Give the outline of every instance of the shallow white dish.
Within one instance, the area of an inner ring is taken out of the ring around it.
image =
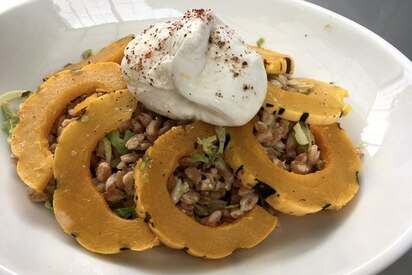
[[[217,261],[203,260],[163,247],[144,252],[127,252],[110,256],[93,254],[85,250],[69,235],[63,233],[50,211],[27,200],[24,193],[25,187],[19,180],[9,160],[10,152],[2,132],[0,136],[0,177],[3,189],[0,193],[0,274],[130,274],[151,272],[156,273],[210,273],[311,274],[367,274],[377,272],[392,262],[412,245],[412,176],[408,173],[412,165],[412,131],[409,119],[412,114],[412,63],[388,43],[371,32],[347,19],[306,2],[285,0],[226,1],[212,0],[195,3],[191,1],[149,1],[141,0],[119,1],[55,1],[34,1],[0,15],[0,50],[2,57],[0,65],[0,92],[15,89],[36,89],[43,76],[69,62],[76,61],[83,50],[89,48],[98,49],[114,39],[133,32],[138,32],[151,23],[181,15],[185,10],[201,5],[210,8],[241,35],[246,42],[253,43],[260,37],[266,38],[265,46],[292,55],[296,61],[296,75],[316,78],[343,86],[350,91],[349,101],[353,107],[351,114],[342,120],[343,126],[356,143],[365,142],[367,146],[360,179],[361,187],[358,196],[341,212],[325,212],[300,218],[280,216],[280,225],[270,236],[254,249],[238,251],[228,258]]]

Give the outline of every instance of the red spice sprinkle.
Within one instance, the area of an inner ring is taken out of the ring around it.
[[[148,52],[143,56],[147,59],[151,58],[152,54],[152,52],[150,51]]]
[[[235,56],[234,55],[231,59],[233,62],[238,63],[239,61],[239,57]]]
[[[166,44],[167,40],[171,42],[169,38],[177,31],[182,30],[183,38],[193,32],[189,30],[192,26],[192,19],[199,19],[208,24],[214,19],[211,10],[207,9],[194,9],[185,13],[182,19],[174,22],[170,22],[166,30],[160,29],[153,25],[143,31],[145,35],[148,31],[151,38],[140,36],[138,43],[143,43],[148,49],[139,55],[138,63],[130,67],[140,74],[143,79],[151,80],[148,83],[153,86],[155,80],[146,78],[145,73],[146,66],[151,66],[147,69],[151,70],[152,60],[153,56],[158,54],[165,55],[169,54],[168,48],[172,45]],[[210,34],[208,40],[209,44],[208,49],[212,55],[215,54],[212,58],[216,61],[217,68],[219,72],[224,71],[225,65],[221,65],[224,62],[228,63],[227,66],[231,67],[230,71],[234,78],[238,78],[249,64],[242,57],[251,53],[245,49],[240,55],[235,55],[231,50],[231,40],[235,34],[228,26],[216,26]],[[244,84],[242,90],[253,90],[253,86]],[[176,41],[172,41],[173,49],[176,45]],[[131,57],[125,56],[129,64]],[[167,35],[161,39],[158,34]],[[132,49],[133,56],[136,56],[133,47]],[[160,68],[161,61],[156,65]],[[219,96],[219,92],[215,95]],[[154,70],[157,69],[155,65]]]

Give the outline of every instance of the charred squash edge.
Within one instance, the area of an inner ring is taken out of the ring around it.
[[[92,153],[100,139],[107,133],[119,127],[122,123],[130,118],[136,106],[136,99],[126,90],[122,90],[93,99],[86,111],[87,120],[81,120],[71,123],[64,129],[56,149],[54,172],[57,183],[53,201],[54,211],[57,221],[66,233],[73,235],[82,246],[91,251],[104,254],[112,254],[129,249],[138,251],[148,249],[158,244],[157,239],[143,220],[139,218],[132,220],[122,219],[111,211],[102,195],[98,192],[92,180],[89,166]]]
[[[266,237],[276,226],[277,218],[269,214],[261,206],[256,206],[242,218],[230,224],[213,227],[200,224],[182,212],[173,204],[166,186],[167,180],[172,174],[178,165],[178,159],[194,152],[194,145],[197,138],[204,138],[215,134],[214,127],[202,122],[194,122],[193,124],[173,128],[158,139],[146,153],[145,161],[140,162],[135,176],[138,193],[138,214],[146,219],[151,229],[165,245],[177,249],[185,249],[190,255],[212,259],[218,259],[229,255],[238,248],[250,248],[256,245]]]
[[[49,148],[49,135],[55,121],[61,114],[69,102],[82,95],[88,95],[93,93],[97,90],[111,92],[117,90],[126,88],[126,84],[123,79],[120,65],[111,62],[88,65],[76,72],[68,71],[61,72],[52,77],[42,84],[39,91],[27,99],[23,104],[20,110],[19,115],[20,121],[13,132],[11,142],[11,147],[13,154],[18,158],[17,167],[17,173],[24,183],[30,187],[39,191],[43,191],[52,177],[53,155]]]
[[[356,176],[360,168],[360,160],[352,143],[342,129],[336,124],[324,126],[311,126],[310,128],[317,142],[321,153],[321,157],[325,162],[325,167],[317,172],[305,175],[301,175],[289,172],[275,165],[268,157],[266,152],[253,134],[253,128],[257,118],[255,117],[251,122],[241,127],[228,128],[231,138],[225,153],[225,158],[245,186],[256,189],[272,207],[284,213],[299,216],[317,212],[323,209],[332,210],[338,210],[350,201],[356,193],[359,187],[358,181]]]

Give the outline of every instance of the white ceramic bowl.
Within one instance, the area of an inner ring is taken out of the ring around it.
[[[353,110],[347,118],[342,119],[342,124],[355,143],[365,142],[367,146],[360,179],[360,193],[349,205],[339,212],[324,212],[300,218],[281,215],[279,227],[264,241],[254,249],[238,251],[228,258],[217,261],[200,260],[177,251],[162,247],[141,253],[127,252],[111,256],[93,254],[81,248],[71,236],[63,233],[50,211],[27,200],[24,193],[25,188],[16,175],[14,166],[9,163],[10,152],[3,133],[0,137],[0,176],[2,187],[0,194],[0,273],[43,274],[123,274],[152,272],[157,273],[202,273],[317,274],[363,274],[377,272],[392,262],[410,247],[412,240],[412,177],[409,173],[412,166],[412,131],[409,119],[412,114],[412,63],[384,40],[366,29],[339,15],[305,2],[286,0],[223,1],[213,0],[198,2],[180,0],[171,2],[165,0],[149,1],[143,0],[55,1],[34,1],[0,15],[0,92],[15,89],[36,89],[43,76],[69,62],[76,61],[83,50],[90,48],[98,49],[114,39],[129,33],[140,31],[149,24],[180,15],[186,10],[196,7],[211,8],[248,42],[253,44],[260,36],[266,38],[265,46],[292,55],[296,60],[296,75],[331,81],[348,89]]]

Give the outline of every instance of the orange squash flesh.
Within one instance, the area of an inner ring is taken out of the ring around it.
[[[202,122],[196,122],[186,126],[173,128],[162,136],[149,148],[143,161],[136,170],[135,181],[138,192],[138,199],[137,203],[139,215],[147,220],[152,231],[159,237],[160,241],[171,248],[184,249],[191,255],[213,259],[221,258],[230,255],[236,248],[252,248],[261,241],[275,228],[277,219],[257,205],[243,217],[232,223],[213,227],[200,224],[179,210],[174,204],[167,189],[167,181],[178,165],[178,160],[184,156],[191,155],[195,150],[194,145],[198,138],[204,138],[215,135],[214,127]]]
[[[320,158],[326,163],[320,171],[304,175],[289,172],[274,164],[268,157],[266,152],[253,134],[253,126],[256,121],[256,118],[244,126],[229,129],[230,141],[225,152],[225,158],[245,186],[252,188],[270,189],[266,201],[274,208],[284,213],[299,216],[320,211],[321,209],[338,210],[350,201],[356,193],[359,187],[357,176],[360,166],[360,161],[353,144],[337,123],[324,126],[310,126],[321,154]]]
[[[88,58],[77,63],[72,64],[64,67],[63,70],[78,70],[85,66],[89,64],[93,64],[101,62],[114,62],[120,64],[123,58],[124,54],[124,50],[128,43],[133,39],[133,35],[128,35],[116,41],[114,41],[107,46],[103,48]]]
[[[264,63],[265,68],[268,75],[273,74],[293,74],[295,66],[294,60],[291,56],[270,50],[249,45],[250,48],[257,52],[261,56]]]
[[[20,121],[13,132],[11,142],[11,148],[14,155],[18,158],[17,167],[17,173],[26,185],[41,192],[47,185],[52,176],[53,156],[49,149],[49,144],[48,137],[54,123],[66,107],[69,102],[82,95],[86,95],[94,93],[96,89],[109,92],[126,88],[126,84],[122,76],[120,65],[110,62],[89,65],[76,72],[68,71],[63,71],[50,78],[42,84],[39,91],[25,101],[20,110],[19,116]]]
[[[54,168],[54,173],[57,183],[57,188],[55,192],[53,201],[54,211],[57,220],[66,233],[74,235],[81,245],[92,251],[105,254],[117,253],[124,249],[128,249],[140,251],[150,248],[158,244],[157,239],[150,230],[146,223],[141,219],[127,220],[121,218],[112,212],[102,195],[98,192],[92,180],[89,167],[92,153],[100,139],[109,132],[119,127],[121,123],[130,118],[136,106],[136,99],[126,90],[123,90],[107,94],[93,100],[84,115],[87,119],[79,120],[68,125],[64,130],[56,148]]]
[[[285,119],[292,121],[304,121],[309,124],[318,125],[325,125],[334,123],[342,116],[346,115],[350,110],[350,105],[344,103],[343,99],[348,96],[347,90],[321,81],[310,79],[295,79],[300,82],[312,84],[315,86],[309,94],[287,91],[277,87],[269,81],[268,84],[268,88],[265,100],[263,106],[266,111],[277,115]]]

